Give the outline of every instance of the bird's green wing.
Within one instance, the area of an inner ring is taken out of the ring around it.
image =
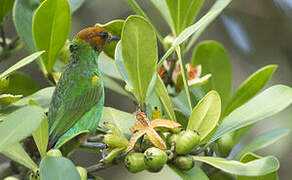
[[[62,135],[72,127],[83,115],[91,109],[91,107],[97,104],[101,98],[103,89],[100,85],[99,85],[89,88],[73,87],[73,91],[68,94],[67,92],[67,97],[63,97],[63,101],[61,105],[56,109],[55,107],[55,117],[51,117],[50,127],[50,137],[54,139],[59,137]],[[74,89],[78,89],[79,88],[83,90],[79,90],[74,92]],[[51,103],[54,104],[54,102]]]

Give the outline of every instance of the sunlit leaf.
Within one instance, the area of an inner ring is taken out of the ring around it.
[[[258,95],[240,107],[235,110],[226,117],[212,138],[208,143],[209,144],[220,138],[222,135],[253,124],[257,122],[273,115],[283,110],[292,103],[292,88],[282,85],[276,85],[269,88]],[[267,102],[268,99],[268,104]]]
[[[80,176],[75,166],[70,160],[63,157],[59,157],[47,156],[41,161],[40,166],[40,178],[43,180],[81,180]]]
[[[48,142],[49,137],[48,136],[48,130],[49,128],[47,116],[44,116],[44,117],[38,128],[32,133],[35,143],[36,144],[40,154],[42,158],[46,155],[46,153]]]
[[[11,145],[18,142],[28,136],[34,131],[36,130],[43,119],[44,113],[42,109],[38,107],[34,106],[28,106],[23,108],[22,108],[10,114],[3,119],[0,120],[4,121],[0,123],[0,151],[1,151]]]
[[[125,22],[125,24],[123,28],[121,44],[122,48],[122,55],[126,69],[130,79],[133,86],[133,91],[140,105],[144,106],[143,105],[145,101],[148,88],[156,69],[157,60],[158,56],[157,43],[155,33],[151,25],[148,21],[141,17],[137,16],[129,16]]]
[[[2,73],[0,75],[0,79],[1,79],[7,76],[11,73],[32,62],[42,54],[44,53],[44,51],[40,51],[38,52],[37,52],[33,54],[22,59],[12,66]]]
[[[36,11],[33,18],[33,36],[35,44],[38,50],[43,50],[47,51],[41,56],[41,58],[44,64],[48,73],[52,71],[54,64],[61,49],[64,45],[66,41],[70,31],[71,21],[70,6],[67,0],[47,0],[42,2],[42,3]]]
[[[219,94],[215,91],[210,91],[195,107],[192,112],[191,116],[190,116],[187,128],[189,130],[195,130],[199,132],[201,141],[204,142],[204,140],[212,131],[216,126],[219,120],[221,111],[221,102]]]
[[[26,152],[22,146],[18,143],[16,143],[9,146],[3,150],[3,154],[13,160],[20,164],[21,164],[26,167],[32,170],[36,170],[38,167],[35,163]]]
[[[288,135],[290,131],[289,129],[277,129],[268,132],[256,137],[252,141],[247,144],[235,155],[234,159],[240,159],[240,157],[244,154],[248,152],[254,152],[261,149],[266,147],[272,144],[277,142],[282,138]]]
[[[279,168],[279,161],[273,156],[269,156],[259,159],[251,161],[247,163],[243,163],[238,161],[223,159],[225,158],[215,157],[209,157],[205,156],[203,157],[197,156],[193,156],[193,160],[203,162],[215,167],[225,172],[236,175],[251,176],[259,176],[267,174],[278,170]]]
[[[180,170],[180,169],[173,165],[169,165],[167,166],[171,168],[170,169],[174,171],[182,180],[209,180],[209,179],[202,169],[198,166],[193,167],[191,170],[187,171]]]

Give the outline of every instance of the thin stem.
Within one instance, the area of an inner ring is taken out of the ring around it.
[[[86,168],[87,172],[90,173],[96,172],[104,169],[109,168],[115,165],[116,164],[110,163],[107,164],[103,163],[99,163],[94,165],[93,165]]]
[[[190,93],[188,84],[187,79],[187,77],[185,69],[185,65],[182,59],[180,47],[178,46],[177,45],[176,50],[180,64],[181,68],[182,75],[185,89],[188,101],[189,107],[190,107],[190,111],[192,111],[192,105]]]

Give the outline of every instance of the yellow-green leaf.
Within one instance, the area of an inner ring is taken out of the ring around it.
[[[44,116],[44,117],[38,128],[32,134],[35,142],[42,158],[46,155],[46,153],[48,142],[49,137],[48,136],[48,129],[49,129],[47,116]]]

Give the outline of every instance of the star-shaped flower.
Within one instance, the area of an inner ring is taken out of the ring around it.
[[[170,129],[179,127],[182,126],[178,123],[170,120],[164,119],[157,119],[150,121],[149,121],[144,112],[136,112],[136,117],[139,122],[138,122],[129,129],[133,132],[135,132],[130,139],[126,152],[127,153],[133,149],[136,143],[139,138],[146,134],[148,138],[154,146],[155,146],[161,149],[166,149],[166,145],[164,141],[160,136],[155,130],[154,128],[162,127]]]

